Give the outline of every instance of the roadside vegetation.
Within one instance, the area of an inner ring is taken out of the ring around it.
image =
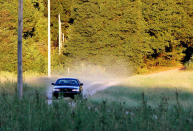
[[[107,89],[85,99],[75,98],[75,100],[62,100],[64,99],[54,100],[49,106],[46,96],[46,88],[44,84],[41,85],[42,80],[39,85],[24,84],[24,97],[20,101],[16,95],[16,82],[6,81],[0,83],[0,130],[68,130],[137,130],[156,130],[161,131],[166,130],[170,131],[183,130],[192,130],[193,126],[193,106],[192,102],[193,98],[193,91],[191,87],[193,86],[192,72],[188,71],[173,70],[160,73],[145,75],[132,76],[124,80],[120,86],[114,86]]]
[[[6,84],[1,84],[0,91],[0,129],[5,131],[12,130],[46,130],[50,131],[55,130],[117,130],[156,130],[161,131],[166,130],[170,131],[183,130],[192,130],[193,126],[193,113],[192,108],[184,108],[180,105],[178,94],[176,94],[176,102],[174,105],[170,105],[164,97],[159,103],[158,107],[152,107],[147,104],[146,97],[142,94],[138,95],[138,99],[140,99],[138,106],[126,107],[124,102],[120,102],[114,103],[108,101],[103,101],[100,103],[95,103],[85,100],[76,99],[73,101],[67,101],[61,100],[55,101],[50,105],[48,105],[45,96],[41,94],[38,87],[31,87],[28,85],[24,85],[24,96],[22,100],[19,100],[15,92],[16,84],[12,83],[13,84],[8,83]]]
[[[184,64],[186,65],[184,65],[186,70],[193,70],[193,54],[189,61]]]

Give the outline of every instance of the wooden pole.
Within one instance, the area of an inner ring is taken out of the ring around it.
[[[23,79],[22,64],[22,40],[23,24],[23,0],[19,0],[18,3],[19,1],[18,5],[19,3],[18,12],[18,64],[17,79],[17,83],[18,95],[20,99],[22,99],[23,93]]]
[[[48,0],[48,77],[52,76],[51,75],[51,43],[50,30],[50,0]]]
[[[63,44],[64,42],[64,32],[63,34]]]
[[[62,37],[61,28],[61,24],[60,13],[58,16],[59,20],[58,24],[59,22],[59,56],[61,53],[61,48],[62,46],[61,43],[62,45],[61,40],[61,35]]]

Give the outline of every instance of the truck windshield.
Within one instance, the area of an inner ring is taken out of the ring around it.
[[[68,79],[70,80],[64,79],[60,79],[56,81],[55,85],[61,85],[74,86],[78,86],[79,85],[77,80],[72,80]]]

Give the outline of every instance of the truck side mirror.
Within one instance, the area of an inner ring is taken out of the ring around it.
[[[55,85],[55,83],[51,83],[51,85]]]
[[[83,86],[83,83],[80,83],[80,86]]]

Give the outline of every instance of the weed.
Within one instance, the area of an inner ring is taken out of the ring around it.
[[[163,97],[158,107],[152,107],[147,104],[148,102],[146,98],[145,93],[142,93],[141,106],[133,107],[129,107],[125,106],[125,103],[113,103],[109,101],[104,101],[101,103],[93,103],[87,100],[75,98],[76,99],[72,101],[74,104],[73,108],[67,101],[62,100],[54,101],[53,104],[49,105],[46,102],[46,98],[40,96],[40,90],[31,88],[25,91],[29,92],[33,92],[30,97],[25,95],[23,100],[19,100],[14,94],[4,90],[0,92],[0,130],[49,130],[47,131],[56,130],[118,130],[144,130],[142,131],[151,130],[177,130],[175,129],[191,130],[193,126],[193,111],[190,109],[182,110],[178,111],[177,107],[181,108],[181,104],[179,104],[180,98],[178,92],[176,92],[176,106],[171,106],[169,109],[168,99],[167,97]],[[12,87],[7,87],[7,90],[14,88]]]

